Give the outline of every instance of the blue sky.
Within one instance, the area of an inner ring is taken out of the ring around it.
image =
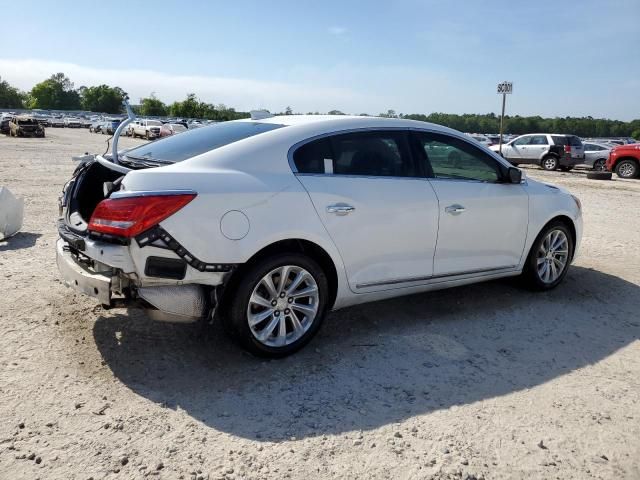
[[[297,112],[339,110],[351,113],[378,113],[391,109],[405,113],[483,113],[500,110],[500,97],[494,92],[498,81],[513,80],[515,93],[508,98],[507,113],[546,116],[586,115],[627,120],[640,116],[640,0],[578,1],[346,1],[242,1],[226,2],[175,0],[86,2],[56,1],[0,1],[4,42],[19,35],[18,48],[3,48],[0,54],[0,76],[25,90],[56,71],[65,71],[78,86],[105,83],[121,86],[135,101],[151,92],[167,102],[179,99],[191,91],[204,100],[243,109],[264,108],[279,112],[289,105]]]

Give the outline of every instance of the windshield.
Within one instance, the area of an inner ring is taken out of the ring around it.
[[[255,135],[283,127],[283,125],[257,122],[224,122],[205,127],[187,131],[180,135],[166,137],[165,139],[142,145],[127,152],[126,157],[132,160],[153,160],[164,163],[171,163],[178,162]]]

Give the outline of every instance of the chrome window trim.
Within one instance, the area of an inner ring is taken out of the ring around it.
[[[483,269],[479,269],[462,272],[435,275],[419,277],[413,277],[398,279],[390,279],[388,280],[356,284],[356,288],[359,289],[389,285],[394,285],[406,283],[425,282],[432,283],[433,280],[450,279],[457,277],[462,277],[479,274],[485,274],[506,273],[514,270],[518,266],[514,265]]]
[[[181,195],[198,195],[194,190],[188,190],[173,190],[151,191],[117,191],[112,193],[109,198],[113,199],[117,198],[146,197],[147,196],[158,196]]]

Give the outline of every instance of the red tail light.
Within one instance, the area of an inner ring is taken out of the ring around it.
[[[91,217],[88,228],[90,231],[129,238],[134,237],[159,223],[181,209],[196,197],[196,193],[190,194],[175,194],[123,197],[104,200],[98,204]]]
[[[570,155],[571,151],[571,146],[569,145],[565,145],[564,148],[565,153],[569,153]]]

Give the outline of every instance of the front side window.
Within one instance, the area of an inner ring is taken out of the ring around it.
[[[432,170],[434,178],[464,180],[470,180],[486,182],[499,182],[501,178],[499,165],[492,157],[473,145],[461,139],[442,134],[424,132],[416,134],[420,152],[424,151],[427,166],[426,171]]]
[[[531,137],[529,136],[523,136],[513,141],[513,145],[518,146],[528,145],[531,140]]]

